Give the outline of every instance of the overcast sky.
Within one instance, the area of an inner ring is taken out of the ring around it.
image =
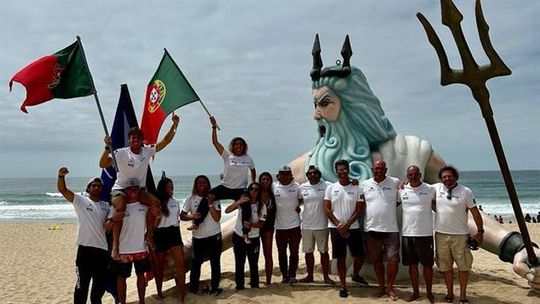
[[[317,138],[310,85],[311,51],[315,34],[319,32],[324,65],[332,65],[337,60],[345,35],[349,34],[354,54],[350,62],[362,69],[398,133],[416,135],[430,141],[437,152],[461,170],[499,169],[481,112],[468,88],[462,85],[439,86],[439,62],[415,14],[420,11],[427,17],[441,38],[454,68],[461,68],[461,63],[449,30],[441,24],[439,1],[429,0],[405,1],[151,1],[0,1],[0,105],[0,136],[3,146],[0,150],[0,177],[30,177],[55,176],[59,166],[67,165],[74,176],[98,175],[98,160],[103,148],[104,133],[93,97],[66,100],[56,99],[41,105],[28,108],[29,115],[18,110],[26,94],[24,87],[15,83],[13,93],[8,92],[8,82],[13,74],[35,59],[55,52],[70,44],[80,34],[101,102],[107,124],[111,129],[121,84],[128,83],[137,115],[140,120],[146,87],[156,68],[166,47],[222,128],[218,138],[225,146],[233,136],[246,137],[258,171],[268,170],[272,172],[312,148]],[[540,99],[540,0],[507,1],[491,0],[482,2],[493,45],[512,71],[512,76],[493,79],[488,82],[495,118],[511,169],[540,169]],[[219,174],[222,168],[221,160],[211,144],[209,120],[199,103],[193,103],[176,111],[181,117],[179,131],[171,144],[158,155],[153,165],[155,171],[165,170],[171,175]],[[474,1],[457,1],[464,16],[462,26],[473,53],[480,64],[488,63],[479,43],[474,14]],[[168,130],[171,123],[168,117],[162,130]]]

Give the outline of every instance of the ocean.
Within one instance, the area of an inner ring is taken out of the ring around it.
[[[19,221],[23,222],[36,221],[76,222],[76,216],[70,203],[65,200],[56,188],[56,177],[52,178],[0,178],[0,221]],[[502,215],[506,222],[513,217],[513,211],[500,171],[465,171],[460,173],[459,183],[471,188],[475,194],[477,205],[481,205],[484,212],[492,214]],[[512,175],[518,194],[523,214],[529,213],[535,216],[540,210],[540,170],[530,170],[528,171],[513,171]],[[193,183],[194,176],[172,176],[175,188],[175,197],[181,201],[190,196]],[[68,176],[66,180],[69,190],[79,193],[84,191],[88,178],[72,177]],[[219,184],[219,176],[209,176],[214,187]],[[225,206],[229,202],[223,202]]]

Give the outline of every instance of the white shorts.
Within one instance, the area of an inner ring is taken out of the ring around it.
[[[328,241],[329,231],[328,229],[314,230],[303,229],[301,232],[302,234],[302,248],[304,253],[313,253],[315,248],[315,242],[317,245],[318,251],[321,253],[328,253]]]

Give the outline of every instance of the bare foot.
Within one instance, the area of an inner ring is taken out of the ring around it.
[[[394,292],[393,288],[388,288],[387,294],[393,301],[397,301],[399,298],[399,297],[395,291]]]
[[[416,300],[420,298],[419,293],[413,293],[407,300],[407,302],[411,302]]]
[[[299,282],[304,283],[310,283],[314,281],[312,276],[307,276],[299,280]]]

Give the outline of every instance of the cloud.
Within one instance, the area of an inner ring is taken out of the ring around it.
[[[461,85],[439,86],[439,61],[415,15],[419,10],[427,17],[441,38],[454,68],[461,68],[458,52],[448,29],[440,23],[440,10],[438,1],[419,1],[181,1],[136,1],[94,2],[38,1],[29,2],[3,1],[0,13],[0,34],[4,41],[0,63],[0,80],[6,84],[15,72],[36,58],[59,50],[81,35],[107,122],[111,128],[121,83],[128,83],[137,115],[141,116],[146,85],[156,69],[164,47],[168,49],[221,126],[220,141],[225,144],[234,136],[245,136],[258,169],[272,171],[312,148],[316,138],[310,89],[311,49],[315,33],[320,33],[324,65],[332,65],[338,58],[345,34],[350,34],[353,51],[352,63],[363,70],[398,133],[413,134],[428,139],[443,157],[463,170],[498,168],[480,111],[468,88]],[[0,89],[0,136],[5,147],[0,152],[0,177],[53,176],[60,165],[68,165],[75,176],[95,175],[98,171],[97,164],[103,144],[103,131],[92,96],[70,100],[56,100],[29,109],[29,116],[18,110],[25,93],[23,86],[15,85],[13,93]],[[499,0],[483,2],[483,6],[493,44],[513,72],[512,76],[490,80],[488,84],[496,120],[511,168],[516,169],[540,168],[538,154],[540,150],[538,116],[540,45],[530,36],[539,26],[540,3],[533,0],[523,0],[518,7]],[[210,142],[210,126],[205,113],[197,103],[177,110],[182,120],[179,132],[173,142],[155,159],[154,168],[175,175],[206,173],[217,174],[222,170],[220,160]],[[473,2],[458,2],[464,17],[462,26],[473,53],[481,65],[487,63],[479,42],[475,23]],[[168,119],[162,127],[167,130],[171,123]]]

